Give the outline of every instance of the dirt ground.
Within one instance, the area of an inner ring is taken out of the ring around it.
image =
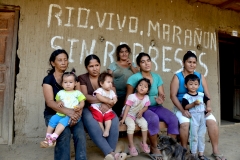
[[[0,145],[0,160],[17,160],[15,159],[22,160],[53,160],[53,148],[44,149],[39,147],[39,143],[40,139],[36,139],[35,141],[31,141],[22,143],[15,142],[14,144],[10,146],[6,145]],[[239,149],[240,145],[240,140],[239,136],[240,128],[240,124],[238,123],[231,123],[233,124],[224,125],[220,126],[220,142],[219,146],[220,150],[225,156],[228,160],[239,160],[240,158],[240,153]],[[102,160],[105,158],[104,157],[101,151],[96,147],[92,141],[88,139],[87,142],[87,150],[88,160]],[[212,160],[214,160],[211,156],[212,151],[210,142],[208,142],[209,139],[207,135],[206,138],[206,144],[205,155]],[[138,156],[136,157],[126,158],[129,160],[150,160],[150,159],[147,154],[142,153]],[[74,156],[73,155],[72,160],[74,160]]]

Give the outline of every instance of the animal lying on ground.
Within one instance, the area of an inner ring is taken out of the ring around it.
[[[187,153],[187,150],[178,143],[177,142],[177,141],[172,138],[168,136],[162,135],[161,134],[158,138],[158,148],[162,153],[162,160],[199,160],[198,158],[194,156],[189,153]],[[127,157],[125,158],[129,158],[132,156],[130,155],[129,154],[129,147],[128,145],[129,143],[126,135],[125,137],[119,138],[118,143],[116,147],[115,152],[120,152],[127,153]],[[143,152],[140,146],[142,139],[141,133],[135,133],[134,136],[134,144],[136,148],[139,153]]]
[[[164,136],[162,135],[158,137],[158,149],[162,152],[163,160],[198,160],[198,158],[189,153],[187,153],[187,150],[183,147],[174,139],[168,136]]]

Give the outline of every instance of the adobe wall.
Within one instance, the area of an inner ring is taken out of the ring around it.
[[[157,0],[145,1],[123,0],[119,1],[115,0],[107,0],[103,1],[93,0],[92,1],[86,0],[77,1],[71,0],[66,1],[54,0],[33,0],[29,1],[21,0],[0,0],[3,4],[20,6],[19,33],[19,47],[17,52],[20,59],[20,72],[17,76],[17,84],[15,103],[15,129],[16,137],[20,140],[25,137],[29,139],[36,137],[44,137],[46,128],[44,122],[43,114],[44,106],[44,100],[41,86],[43,77],[47,74],[49,56],[55,48],[64,48],[69,54],[70,68],[75,67],[78,75],[86,72],[83,63],[86,55],[94,53],[100,57],[103,71],[115,58],[115,49],[118,44],[125,42],[132,48],[132,60],[141,51],[147,52],[151,55],[153,64],[151,69],[160,74],[163,79],[166,96],[165,107],[172,109],[172,105],[169,94],[169,87],[171,79],[175,72],[180,71],[182,67],[181,61],[184,54],[187,50],[191,50],[195,52],[199,60],[197,71],[201,72],[207,79],[212,100],[211,104],[215,115],[218,121],[220,118],[219,85],[218,48],[218,44],[216,31],[221,30],[228,33],[234,30],[240,32],[240,14],[233,11],[223,10],[210,5],[200,4],[201,3],[189,4],[184,0],[167,0],[163,1]],[[201,50],[196,49],[198,44],[202,46]],[[152,39],[155,42],[155,46],[151,46]],[[105,39],[101,42],[100,37]]]

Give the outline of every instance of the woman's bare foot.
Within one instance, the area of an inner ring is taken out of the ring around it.
[[[159,160],[163,160],[162,154],[161,154],[160,150],[156,147],[151,146],[150,148],[150,152],[149,155],[152,159]]]

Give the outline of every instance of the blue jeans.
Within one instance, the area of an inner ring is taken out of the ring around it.
[[[77,124],[71,127],[67,126],[57,139],[57,142],[55,148],[54,155],[54,159],[57,160],[69,160],[71,159],[70,154],[70,149],[71,133],[73,134],[73,138],[75,151],[75,160],[87,160],[86,151],[86,138],[84,129],[82,121],[80,120]],[[45,116],[45,122],[47,126],[50,119],[53,115],[47,115],[49,116]]]
[[[112,119],[112,124],[110,129],[109,136],[105,138],[104,136],[103,138],[103,133],[100,127],[98,122],[94,119],[89,109],[88,108],[84,108],[83,111],[82,118],[84,125],[86,128],[90,137],[92,140],[97,146],[97,147],[101,149],[105,156],[110,153],[114,151],[116,147],[118,141],[119,131],[119,120],[117,116],[116,115],[114,119]]]

